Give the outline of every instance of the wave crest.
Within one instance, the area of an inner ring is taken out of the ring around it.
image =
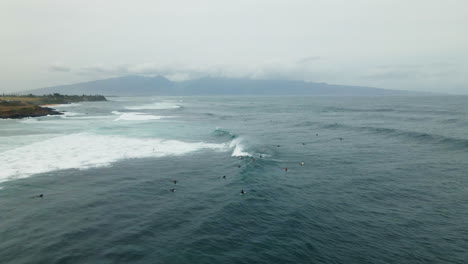
[[[229,145],[229,148],[233,149],[232,156],[234,157],[249,156],[253,156],[250,153],[245,151],[245,147],[242,143],[242,140],[239,138],[235,138],[237,139],[232,140]]]
[[[159,103],[147,104],[136,106],[131,106],[125,107],[126,109],[133,110],[157,110],[176,109],[181,108],[181,106],[179,105],[167,102],[157,102]]]
[[[113,121],[118,121],[122,120],[127,121],[137,121],[154,120],[158,120],[164,118],[170,118],[167,116],[160,116],[150,115],[145,113],[135,112],[124,112],[112,111],[113,114],[119,115],[120,116]]]

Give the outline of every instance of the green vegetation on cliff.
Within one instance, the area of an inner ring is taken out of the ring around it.
[[[6,95],[0,96],[0,118],[16,118],[35,117],[49,115],[60,115],[61,113],[48,107],[44,107],[43,105],[66,104],[86,101],[90,102],[95,101],[108,101],[103,95],[63,95],[57,93],[43,96],[27,95]]]

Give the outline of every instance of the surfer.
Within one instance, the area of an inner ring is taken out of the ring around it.
[[[226,179],[226,175],[225,175],[221,177],[224,179]]]
[[[239,166],[238,164],[238,168],[241,168],[240,164]]]
[[[246,193],[244,190],[241,190],[240,194],[242,195]]]
[[[171,181],[175,184],[177,184],[178,181],[176,180]]]
[[[284,168],[285,172],[289,171],[288,170],[288,168]]]
[[[302,166],[304,166],[305,163],[303,161],[299,164]]]
[[[174,191],[177,189],[173,188],[169,190],[172,192],[176,192]]]
[[[277,145],[277,147],[280,147],[280,145]]]

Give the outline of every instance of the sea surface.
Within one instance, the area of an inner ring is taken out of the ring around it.
[[[92,102],[55,106],[66,115],[14,120],[0,120],[0,264],[42,263],[375,263],[468,263],[468,96],[434,96],[429,97],[109,97],[109,102]]]

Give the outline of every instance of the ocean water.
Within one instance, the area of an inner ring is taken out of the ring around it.
[[[14,120],[0,120],[0,263],[344,263],[468,263],[468,97],[435,97],[118,97],[109,97],[110,101],[56,106],[66,115]]]

